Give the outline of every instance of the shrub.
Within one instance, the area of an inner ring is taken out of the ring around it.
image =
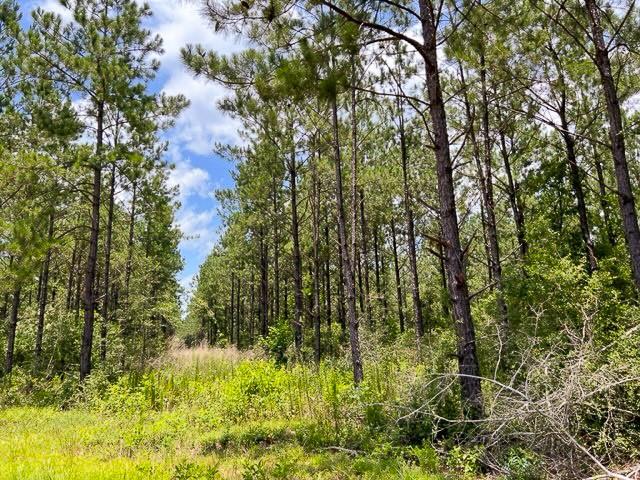
[[[531,451],[520,447],[515,447],[508,450],[503,466],[508,471],[505,476],[505,480],[537,480],[542,478],[541,462],[539,457]]]

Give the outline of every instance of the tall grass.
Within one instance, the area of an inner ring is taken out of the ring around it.
[[[395,422],[399,401],[416,375],[415,369],[397,362],[380,360],[371,369],[366,381],[357,388],[353,386],[347,362],[329,360],[317,366],[305,364],[279,366],[257,352],[201,347],[190,349],[175,345],[147,371],[127,373],[114,381],[98,371],[93,373],[80,394],[57,405],[53,396],[47,408],[17,407],[0,410],[0,479],[135,479],[146,478],[174,480],[194,479],[327,478],[401,478],[434,479],[439,466],[432,462],[421,466],[421,458],[431,458],[429,451],[401,445],[402,426]],[[24,386],[16,375],[13,386]]]

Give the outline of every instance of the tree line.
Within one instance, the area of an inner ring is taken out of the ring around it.
[[[151,13],[149,6],[130,0],[70,0],[61,2],[65,17],[36,7],[27,21],[14,0],[0,1],[0,279],[0,318],[6,326],[0,335],[6,346],[2,373],[9,374],[16,368],[49,378],[78,372],[82,381],[97,364],[107,372],[140,367],[162,349],[180,317],[177,276],[183,264],[177,247],[182,235],[175,226],[176,192],[168,185],[169,165],[163,157],[167,146],[161,136],[188,103],[185,97],[156,93],[149,87],[159,68],[158,56],[162,53],[162,40],[142,26]]]
[[[603,284],[600,299],[615,297],[616,305],[593,327],[593,334],[602,339],[635,323],[632,317],[616,317],[615,309],[635,305],[640,279],[640,236],[634,190],[638,188],[637,129],[638,10],[633,3],[505,1],[382,1],[376,2],[243,0],[205,3],[204,13],[215,30],[241,36],[248,48],[228,56],[192,44],[182,50],[183,63],[194,73],[231,90],[219,107],[242,124],[242,146],[218,145],[217,151],[234,163],[234,187],[216,192],[225,225],[220,241],[201,267],[188,311],[192,339],[247,347],[260,342],[290,360],[330,358],[344,347],[348,352],[356,385],[366,373],[361,336],[381,342],[412,338],[419,358],[456,363],[461,405],[469,419],[483,416],[483,375],[511,375],[519,355],[535,338],[550,341],[566,324],[580,323],[579,291]]]

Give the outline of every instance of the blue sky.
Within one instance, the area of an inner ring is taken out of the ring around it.
[[[180,276],[180,282],[187,291],[200,265],[215,243],[219,232],[220,222],[213,193],[216,188],[231,186],[230,164],[212,153],[215,142],[238,143],[237,124],[217,110],[216,104],[226,93],[224,89],[203,79],[196,79],[185,69],[180,60],[180,48],[189,43],[199,43],[220,53],[231,53],[243,47],[238,40],[217,34],[201,15],[198,1],[172,0],[147,0],[154,14],[145,26],[163,38],[165,54],[161,58],[162,66],[152,88],[171,94],[184,94],[191,101],[191,105],[176,122],[176,126],[164,135],[170,146],[166,158],[175,165],[170,178],[170,184],[179,186],[181,207],[177,213],[176,221],[186,237],[179,246],[185,261],[185,267]],[[29,0],[20,2],[26,21],[35,5],[65,15],[65,11],[56,0]]]

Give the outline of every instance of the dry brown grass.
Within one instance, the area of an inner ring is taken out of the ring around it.
[[[223,348],[209,346],[203,343],[195,347],[186,347],[182,342],[174,341],[166,352],[157,362],[157,367],[170,366],[174,369],[181,370],[189,368],[195,365],[204,365],[218,363],[222,363],[234,365],[242,361],[255,359],[264,357],[261,352],[254,350],[239,350],[234,346],[230,346]]]

